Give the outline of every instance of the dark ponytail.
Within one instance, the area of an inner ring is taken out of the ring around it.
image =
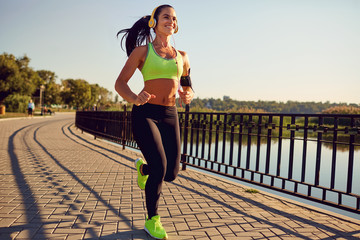
[[[144,42],[148,43],[150,39],[150,28],[148,25],[148,23],[150,19],[150,15],[143,17],[136,22],[131,28],[122,30],[117,33],[117,38],[120,34],[124,34],[124,35],[121,40],[121,48],[123,45],[123,41],[125,37],[125,44],[127,55],[130,56],[131,52],[138,46],[142,45],[143,41]]]
[[[142,45],[145,42],[147,45],[149,42],[151,37],[150,28],[148,25],[151,16],[147,15],[138,20],[131,28],[122,30],[117,33],[117,38],[120,34],[124,34],[124,35],[121,40],[121,46],[123,50],[123,41],[125,38],[125,44],[127,55],[130,56],[131,52],[137,47]],[[172,6],[168,5],[160,5],[156,10],[154,14],[154,18],[157,22],[158,16],[163,8],[164,8],[168,7],[173,8]]]

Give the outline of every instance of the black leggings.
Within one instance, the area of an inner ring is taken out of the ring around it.
[[[158,207],[159,199],[162,188],[162,184],[164,180],[170,182],[174,180],[179,172],[180,158],[180,134],[178,116],[177,110],[175,106],[165,106],[150,104],[149,103],[139,106],[134,106],[132,110],[132,127],[133,135],[147,163],[143,168],[144,174],[149,174],[145,189],[146,199],[146,203],[148,214],[148,219],[158,214]]]

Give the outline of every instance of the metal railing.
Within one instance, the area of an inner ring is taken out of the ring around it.
[[[352,212],[360,213],[360,115],[298,114],[238,113],[202,112],[189,112],[188,107],[186,112],[179,112],[179,122],[181,130],[182,152],[181,160],[184,168],[190,166],[261,186]],[[125,108],[123,112],[76,112],[76,127],[101,138],[134,148],[138,148],[131,132],[131,113]]]

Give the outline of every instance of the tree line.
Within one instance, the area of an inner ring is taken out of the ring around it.
[[[214,111],[227,112],[247,112],[270,113],[286,113],[293,114],[297,113],[312,114],[322,113],[335,114],[360,114],[360,105],[358,104],[339,103],[321,102],[307,102],[289,101],[285,102],[267,101],[241,101],[232,99],[228,97],[224,97],[223,99],[218,99],[210,98],[202,99],[196,98],[192,101],[191,106],[192,111],[202,111],[205,109]]]
[[[56,81],[57,77],[54,72],[47,70],[35,70],[29,66],[30,58],[25,55],[17,58],[13,54],[3,53],[0,57],[0,105],[6,105],[7,111],[18,112],[22,112],[26,109],[28,101],[35,98],[39,103],[40,91],[42,92],[42,104],[47,106],[56,105],[79,109],[84,108],[90,108],[96,105],[107,106],[111,104],[112,94],[111,92],[97,84],[89,84],[86,80],[80,79],[63,79],[59,85]],[[44,91],[41,90],[42,87]]]

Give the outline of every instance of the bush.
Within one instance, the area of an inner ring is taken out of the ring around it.
[[[26,113],[28,103],[31,98],[29,96],[25,96],[17,94],[14,94],[10,95],[5,99],[4,104],[6,106],[6,110],[9,112],[13,112]]]
[[[324,114],[360,114],[360,109],[359,107],[347,106],[336,106],[327,109],[321,112]]]

